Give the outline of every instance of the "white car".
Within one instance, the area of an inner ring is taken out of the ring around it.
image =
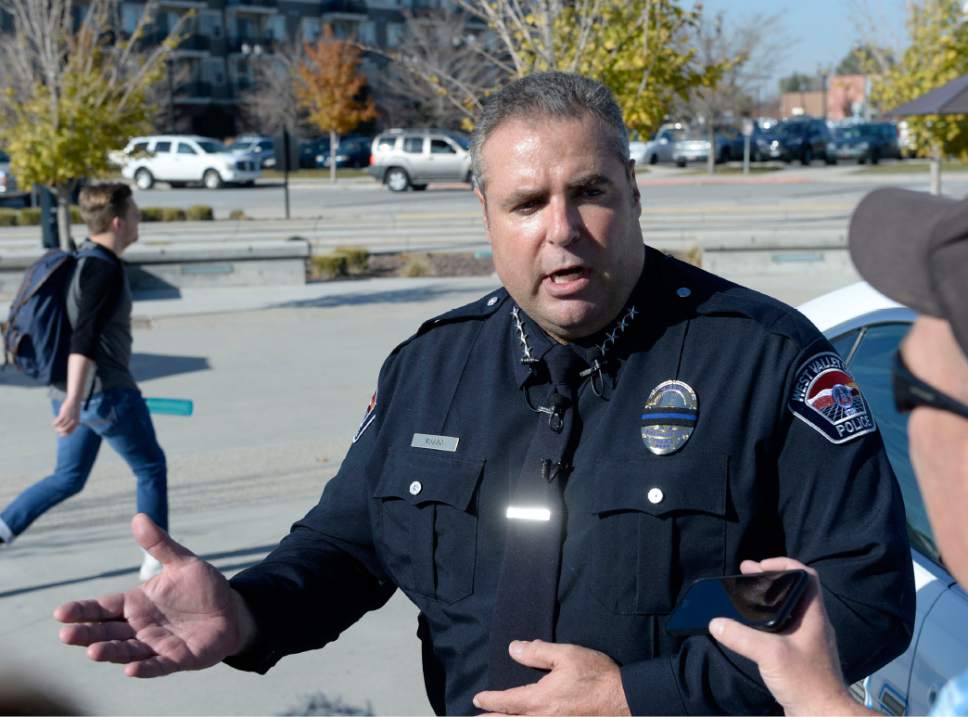
[[[139,189],[146,190],[154,186],[156,181],[168,182],[172,187],[183,186],[189,183],[200,183],[210,189],[216,189],[227,183],[250,185],[261,175],[258,159],[247,155],[236,156],[217,140],[194,135],[157,135],[131,139],[120,155],[114,155],[121,165],[123,177],[133,180]]]
[[[867,678],[863,684],[868,705],[886,714],[927,714],[944,683],[968,667],[968,595],[947,570],[937,548],[908,454],[907,416],[896,411],[893,401],[891,371],[894,351],[916,317],[915,312],[888,299],[865,283],[861,282],[810,301],[798,308],[828,337],[841,356],[868,401],[883,438],[889,459],[899,482],[905,505],[917,596],[914,632],[910,645],[903,654]]]
[[[676,141],[683,135],[682,124],[665,124],[654,137],[647,141],[630,141],[629,145],[630,153],[630,158],[634,160],[636,165],[655,164],[662,162],[670,162],[674,160],[673,151]]]

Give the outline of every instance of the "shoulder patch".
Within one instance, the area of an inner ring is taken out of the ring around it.
[[[375,414],[377,403],[377,392],[374,391],[357,431],[352,441],[355,444],[360,438],[376,417]]]
[[[877,430],[868,404],[856,383],[846,369],[840,356],[833,351],[819,352],[807,360],[798,369],[788,406],[793,414],[834,444],[841,444]]]

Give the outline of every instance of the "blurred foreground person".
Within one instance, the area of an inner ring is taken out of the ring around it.
[[[945,566],[963,587],[968,585],[968,534],[964,518],[968,510],[968,272],[968,203],[907,190],[883,189],[871,193],[858,206],[851,221],[849,239],[851,256],[862,277],[885,295],[921,313],[900,346],[894,364],[894,398],[899,410],[910,412],[908,430],[911,459]],[[810,569],[815,584],[796,625],[781,635],[755,631],[723,617],[710,622],[710,632],[727,647],[758,663],[761,676],[788,714],[870,714],[848,694],[840,668],[834,632],[829,622],[816,571]],[[933,707],[931,715],[968,715],[968,664],[965,671],[946,684]],[[743,572],[806,567],[786,557],[742,564]]]

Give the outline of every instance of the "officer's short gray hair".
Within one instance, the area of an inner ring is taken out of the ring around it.
[[[550,118],[558,120],[582,119],[590,115],[598,119],[605,131],[605,141],[624,163],[629,159],[629,139],[621,111],[610,90],[601,83],[580,75],[561,72],[544,72],[530,75],[512,82],[486,100],[473,133],[470,150],[474,183],[483,194],[485,183],[482,149],[489,136],[503,123],[513,118]]]

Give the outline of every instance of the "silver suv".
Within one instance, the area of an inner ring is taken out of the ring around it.
[[[424,190],[429,182],[471,182],[470,138],[464,133],[446,130],[428,129],[393,129],[380,134],[373,141],[371,152],[370,165],[367,170],[374,178],[383,183],[392,191],[399,192],[409,189]]]

